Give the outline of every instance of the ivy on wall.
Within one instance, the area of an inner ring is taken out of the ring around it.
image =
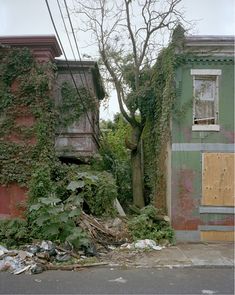
[[[38,166],[49,165],[51,168],[59,163],[55,155],[54,145],[56,130],[66,127],[79,119],[86,109],[92,109],[93,105],[94,99],[85,89],[80,90],[80,94],[85,103],[82,107],[74,88],[68,83],[61,86],[62,101],[57,107],[52,98],[52,92],[56,74],[56,67],[52,62],[40,63],[35,60],[29,49],[25,48],[13,48],[11,49],[3,49],[0,53],[0,184],[7,184],[16,182],[23,186],[28,187],[30,179],[34,172]]]
[[[37,63],[28,49],[18,49],[2,50],[0,58],[0,64],[1,68],[0,81],[1,88],[0,97],[0,153],[1,157],[0,166],[0,183],[5,184],[16,182],[26,187],[36,163],[52,159],[54,155],[53,151],[54,147],[54,131],[55,113],[53,110],[53,103],[50,97],[50,93],[52,89],[52,85],[55,74],[55,66],[51,63]]]
[[[163,49],[159,55],[156,63],[153,68],[152,78],[153,82],[153,97],[148,105],[146,126],[143,133],[144,151],[145,164],[144,171],[145,181],[147,192],[150,196],[150,200],[158,207],[166,209],[166,193],[167,179],[166,168],[167,146],[170,140],[171,136],[170,120],[177,100],[177,92],[175,80],[175,68],[185,61],[185,56],[182,54],[176,54],[176,48],[180,46],[183,42],[181,30],[174,36],[173,35],[173,40],[168,47]]]

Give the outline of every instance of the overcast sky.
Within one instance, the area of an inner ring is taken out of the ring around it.
[[[0,35],[23,35],[54,34],[54,32],[44,0],[0,0]],[[193,34],[208,35],[235,35],[235,0],[184,0],[182,1],[185,11],[186,19],[197,21]],[[56,0],[48,0],[52,10],[58,30],[65,48],[68,57],[72,58],[72,57],[60,17],[56,2]],[[114,113],[118,111],[117,103],[114,97],[112,97],[108,111],[101,110],[101,118],[111,118]],[[78,39],[81,54],[89,52],[89,50],[84,48],[84,36],[80,35]]]

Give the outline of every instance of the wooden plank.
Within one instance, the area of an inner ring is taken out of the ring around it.
[[[204,153],[203,156],[202,186],[202,205],[225,206],[234,206],[234,153]]]
[[[201,241],[234,241],[234,231],[200,231]]]

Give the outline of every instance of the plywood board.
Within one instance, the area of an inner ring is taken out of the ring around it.
[[[227,206],[234,206],[234,162],[235,158],[233,153],[203,153],[202,190],[202,205]]]
[[[234,241],[234,231],[201,231],[200,233],[201,237],[201,241]]]

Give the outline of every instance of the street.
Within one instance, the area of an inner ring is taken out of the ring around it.
[[[156,268],[118,269],[117,268],[99,268],[87,269],[76,272],[64,271],[49,271],[36,275],[22,274],[17,276],[9,273],[0,273],[0,294],[234,294],[234,268],[223,267],[199,268]]]

